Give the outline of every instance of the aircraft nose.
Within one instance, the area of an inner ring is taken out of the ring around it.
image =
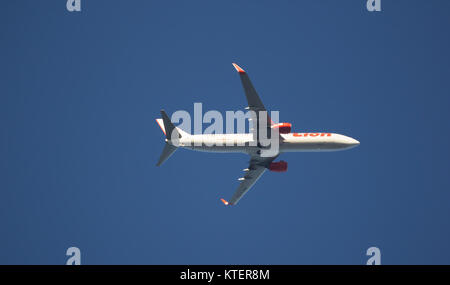
[[[355,147],[359,145],[361,143],[357,140],[349,137],[347,139],[347,144],[351,147]]]

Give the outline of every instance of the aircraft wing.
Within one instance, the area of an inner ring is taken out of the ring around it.
[[[238,202],[251,188],[267,169],[268,165],[279,155],[272,157],[260,157],[256,155],[252,155],[249,163],[249,167],[246,169],[244,169],[245,173],[244,177],[239,179],[241,182],[230,201],[227,201],[223,199],[220,200],[226,205],[236,205]]]
[[[263,104],[256,91],[246,72],[240,67],[237,64],[233,63],[233,65],[238,72],[240,76],[241,80],[244,90],[248,103],[248,106],[250,110],[261,111],[266,111],[266,109]]]
[[[246,97],[248,103],[248,107],[246,109],[250,110],[255,112],[256,116],[252,116],[252,131],[256,138],[259,138],[258,132],[259,128],[262,128],[264,124],[269,129],[272,124],[272,120],[271,120],[267,110],[262,102],[253,85],[249,77],[245,71],[240,67],[237,64],[233,63],[233,65],[239,74],[243,87]],[[260,121],[259,111],[267,112],[266,120]]]

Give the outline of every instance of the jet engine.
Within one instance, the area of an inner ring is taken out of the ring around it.
[[[280,134],[287,134],[291,132],[291,127],[292,127],[291,123],[280,123],[278,124],[274,124],[272,127],[272,129],[278,129]]]
[[[274,162],[270,163],[270,164],[268,168],[270,171],[279,172],[286,172],[287,170],[287,166],[288,166],[287,162],[283,161],[278,161],[280,162]]]

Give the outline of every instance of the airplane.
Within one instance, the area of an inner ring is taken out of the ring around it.
[[[157,164],[158,167],[164,162],[180,147],[196,151],[217,152],[235,152],[248,154],[250,157],[249,166],[242,171],[246,172],[243,177],[238,179],[240,183],[232,198],[228,201],[223,198],[219,199],[226,205],[236,205],[243,196],[247,193],[266,170],[277,172],[287,172],[287,161],[273,162],[281,153],[290,152],[317,152],[346,150],[357,146],[361,143],[353,138],[344,135],[324,132],[304,133],[291,133],[292,124],[288,123],[280,123],[276,124],[268,117],[251,115],[251,121],[253,126],[250,133],[226,134],[190,134],[177,127],[175,127],[164,110],[160,110],[162,118],[155,119],[166,136],[164,148]],[[252,111],[256,114],[268,114],[266,109],[251,82],[247,73],[234,62],[233,65],[240,77],[248,104],[247,110]],[[278,152],[270,156],[266,156],[261,153],[266,148],[259,143],[260,136],[259,131],[265,127],[268,131],[268,138],[271,130],[276,130],[279,138]],[[233,144],[223,144],[224,141],[233,142]]]

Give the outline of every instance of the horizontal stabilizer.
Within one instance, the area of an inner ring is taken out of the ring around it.
[[[163,163],[176,151],[177,147],[174,146],[170,144],[166,143],[162,153],[156,166],[160,166]]]

